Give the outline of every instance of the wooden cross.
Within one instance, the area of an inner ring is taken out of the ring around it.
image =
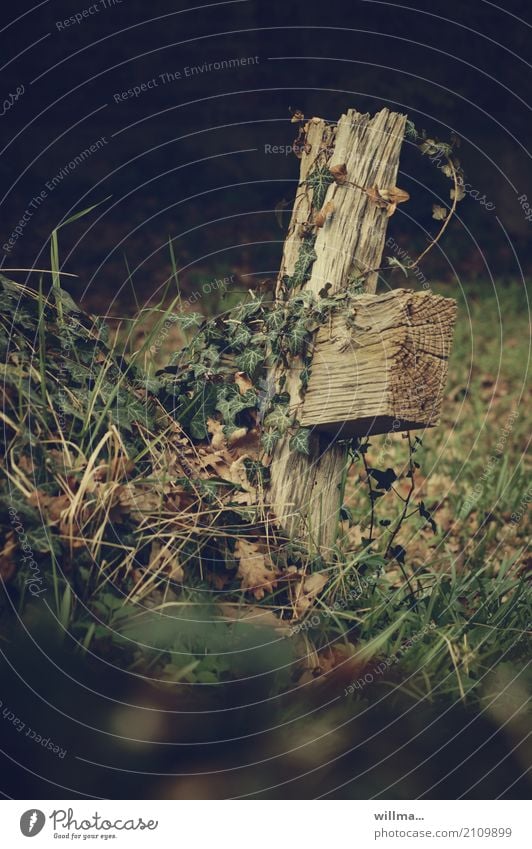
[[[282,300],[303,291],[333,295],[347,290],[357,279],[364,279],[364,293],[350,301],[350,314],[338,313],[316,332],[308,389],[302,393],[300,378],[302,365],[296,357],[270,374],[270,382],[290,397],[290,411],[301,425],[312,429],[308,456],[291,450],[288,435],[280,440],[272,456],[269,503],[284,530],[293,538],[311,539],[317,549],[327,556],[335,543],[343,477],[348,455],[341,438],[427,427],[437,424],[444,390],[456,308],[455,301],[431,294],[397,290],[375,295],[389,215],[408,195],[396,189],[399,158],[407,117],[384,109],[373,117],[349,110],[335,126],[315,117],[302,130],[300,177],[277,285],[276,298]],[[307,244],[312,244],[312,262],[301,261]],[[287,280],[297,279],[297,288],[287,289]]]

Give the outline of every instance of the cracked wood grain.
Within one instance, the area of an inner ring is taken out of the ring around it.
[[[299,183],[283,255],[276,293],[278,299],[286,296],[282,282],[284,275],[292,275],[305,229],[312,222],[312,192],[304,182],[315,165],[332,167],[346,164],[347,181],[359,186],[389,189],[396,186],[399,158],[407,117],[384,109],[373,117],[350,109],[333,127],[321,119],[312,118],[307,127],[307,148],[302,157]],[[290,450],[288,436],[280,440],[271,463],[271,484],[268,496],[270,505],[284,530],[292,537],[308,540],[325,556],[332,553],[336,535],[341,497],[341,481],[347,458],[345,448],[335,443],[330,435],[316,430],[311,436],[309,457]],[[328,189],[323,203],[332,202],[334,211],[319,229],[314,247],[316,257],[310,277],[302,289],[317,293],[329,282],[331,295],[347,288],[349,278],[368,272],[365,287],[367,292],[375,293],[378,275],[370,270],[380,267],[388,220],[387,211],[371,202],[366,193],[352,186],[333,182]],[[286,380],[284,391],[290,393],[292,411],[299,419],[302,404],[299,379],[300,364],[295,357],[285,374]]]

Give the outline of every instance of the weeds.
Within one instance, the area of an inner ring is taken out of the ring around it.
[[[81,653],[113,654],[123,666],[163,681],[213,683],[249,672],[248,661],[268,633],[282,637],[274,668],[292,670],[275,676],[275,688],[287,687],[291,679],[349,666],[355,680],[371,675],[374,679],[357,694],[365,699],[375,687],[398,687],[415,698],[481,698],[486,677],[499,658],[522,664],[531,630],[530,589],[524,556],[528,497],[526,469],[518,464],[527,439],[523,419],[513,411],[520,400],[523,353],[517,295],[509,286],[498,303],[472,291],[468,300],[476,326],[477,360],[467,374],[469,327],[459,323],[451,368],[446,424],[422,441],[398,434],[351,445],[355,464],[346,469],[342,485],[345,494],[333,565],[281,538],[261,500],[262,474],[257,398],[242,376],[229,394],[222,386],[209,414],[205,410],[209,365],[200,358],[199,403],[177,370],[171,405],[168,401],[168,376],[154,375],[153,350],[170,322],[197,339],[199,320],[184,309],[170,240],[172,275],[159,303],[111,339],[106,324],[83,314],[60,287],[57,230],[52,239],[52,288],[46,294],[42,275],[36,293],[1,276],[3,459],[1,463],[0,520],[5,532],[0,572],[12,603],[24,618],[45,602],[61,632],[72,635]],[[511,346],[504,349],[502,377],[485,316],[502,306]],[[249,348],[241,321],[232,329],[242,354]],[[219,347],[225,343],[219,326],[200,331]],[[256,318],[261,305],[254,300],[237,314]],[[41,594],[27,590],[39,574]],[[14,510],[22,531],[15,533],[10,520]],[[137,345],[139,324],[150,328]],[[467,411],[455,425],[456,404]],[[10,619],[3,599],[2,630]],[[493,420],[489,428],[482,427],[487,408]],[[221,358],[216,367],[235,369]]]

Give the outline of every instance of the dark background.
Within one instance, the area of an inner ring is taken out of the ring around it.
[[[285,232],[276,220],[275,205],[292,199],[300,165],[294,156],[266,155],[265,144],[290,145],[295,135],[290,109],[335,120],[349,107],[372,112],[385,106],[408,113],[416,126],[445,141],[454,132],[462,138],[460,155],[469,183],[497,207],[491,212],[467,196],[442,246],[433,250],[423,271],[455,288],[458,281],[518,278],[531,269],[530,226],[517,197],[532,194],[529,160],[530,116],[527,100],[532,80],[529,51],[532,18],[529,0],[505,0],[504,9],[484,0],[408,0],[406,5],[384,2],[228,2],[192,9],[193,4],[123,0],[62,31],[55,23],[91,6],[90,0],[47,1],[13,7],[0,25],[2,68],[0,103],[24,85],[24,93],[0,118],[2,132],[0,245],[4,245],[33,200],[71,160],[103,135],[107,143],[62,180],[31,216],[13,251],[3,258],[3,267],[49,267],[48,241],[51,230],[75,211],[113,196],[92,213],[59,231],[64,269],[79,276],[63,283],[90,310],[128,314],[156,294],[170,273],[168,238],[172,237],[184,291],[191,293],[199,281],[235,272],[235,286],[247,287],[278,268]],[[16,669],[2,652],[0,671],[3,704],[69,748],[65,761],[52,762],[50,753],[34,744],[31,771],[26,766],[29,742],[4,724],[8,746],[0,764],[10,794],[18,798],[63,798],[65,793],[124,798],[240,795],[298,775],[302,767],[286,758],[255,770],[223,772],[227,764],[266,760],[287,744],[262,730],[284,719],[272,711],[262,691],[221,692],[222,705],[260,703],[256,712],[230,710],[194,725],[197,700],[188,713],[163,700],[148,702],[145,688],[129,674],[80,663],[68,645],[53,646],[23,635],[12,650]],[[383,775],[372,767],[384,759],[390,798],[414,798],[426,792],[433,798],[529,797],[522,756],[507,728],[463,706],[412,706],[387,700],[370,718],[352,721],[350,704],[330,722],[350,721],[326,756],[343,756],[328,767],[320,748],[306,766],[312,773],[306,786],[287,786],[286,795],[314,797],[326,792],[345,798],[367,798],[383,789]],[[389,233],[413,255],[439,226],[431,218],[431,205],[449,201],[449,182],[406,141],[398,184],[412,195],[391,219]],[[166,73],[211,62],[254,56],[259,63],[233,70],[209,71],[150,89],[137,98],[116,104],[114,95]],[[222,778],[213,790],[194,783],[190,791],[164,775],[218,770]],[[145,725],[145,704],[165,715],[154,742],[170,741],[167,746],[151,745]],[[194,748],[194,733],[215,741],[207,754]],[[121,772],[91,767],[90,761],[110,764]],[[361,776],[336,792],[334,788],[359,772]],[[250,745],[245,735],[260,731],[259,741]],[[281,705],[296,716],[302,705]],[[134,742],[125,746],[116,729]],[[134,280],[128,282],[125,256]],[[240,744],[222,742],[240,736]]]
[[[14,249],[3,260],[3,267],[49,267],[47,240],[52,229],[71,213],[111,196],[98,210],[60,232],[63,269],[80,276],[66,287],[95,311],[130,311],[154,294],[170,273],[167,239],[172,236],[184,289],[194,288],[193,280],[236,270],[235,285],[246,287],[278,267],[284,234],[273,214],[276,203],[292,200],[299,164],[295,156],[265,155],[264,144],[289,144],[296,134],[289,109],[336,120],[349,107],[372,112],[384,106],[408,113],[415,125],[446,141],[453,130],[462,140],[460,156],[468,181],[496,207],[491,211],[467,196],[441,248],[434,251],[424,270],[428,277],[456,282],[456,278],[516,277],[530,268],[529,223],[517,197],[532,194],[529,161],[530,110],[526,102],[532,81],[529,50],[532,17],[528,0],[505,0],[504,9],[483,0],[413,0],[413,6],[370,0],[319,3],[239,1],[200,6],[159,0],[155,3],[126,0],[99,11],[78,24],[59,30],[55,23],[92,5],[86,0],[70,3],[49,1],[17,7],[17,19],[2,28],[2,101],[23,84],[25,92],[1,118],[3,146],[0,167],[2,190],[1,245],[5,243],[32,200],[70,160],[103,135],[107,143],[62,180],[31,217]],[[449,200],[449,182],[409,144],[404,145],[399,184],[413,196],[392,219],[390,233],[414,253],[438,227],[431,219],[431,204]],[[182,79],[155,87],[137,97],[116,104],[114,95],[168,72],[182,71]],[[183,77],[186,66],[257,55],[256,64]],[[134,293],[128,283],[124,254],[132,271]]]

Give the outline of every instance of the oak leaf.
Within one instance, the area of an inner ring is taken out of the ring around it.
[[[242,589],[250,591],[258,602],[264,598],[266,591],[272,592],[276,584],[277,574],[269,557],[260,550],[258,544],[244,539],[238,539],[235,548],[235,558],[239,563],[237,577],[241,579]]]

